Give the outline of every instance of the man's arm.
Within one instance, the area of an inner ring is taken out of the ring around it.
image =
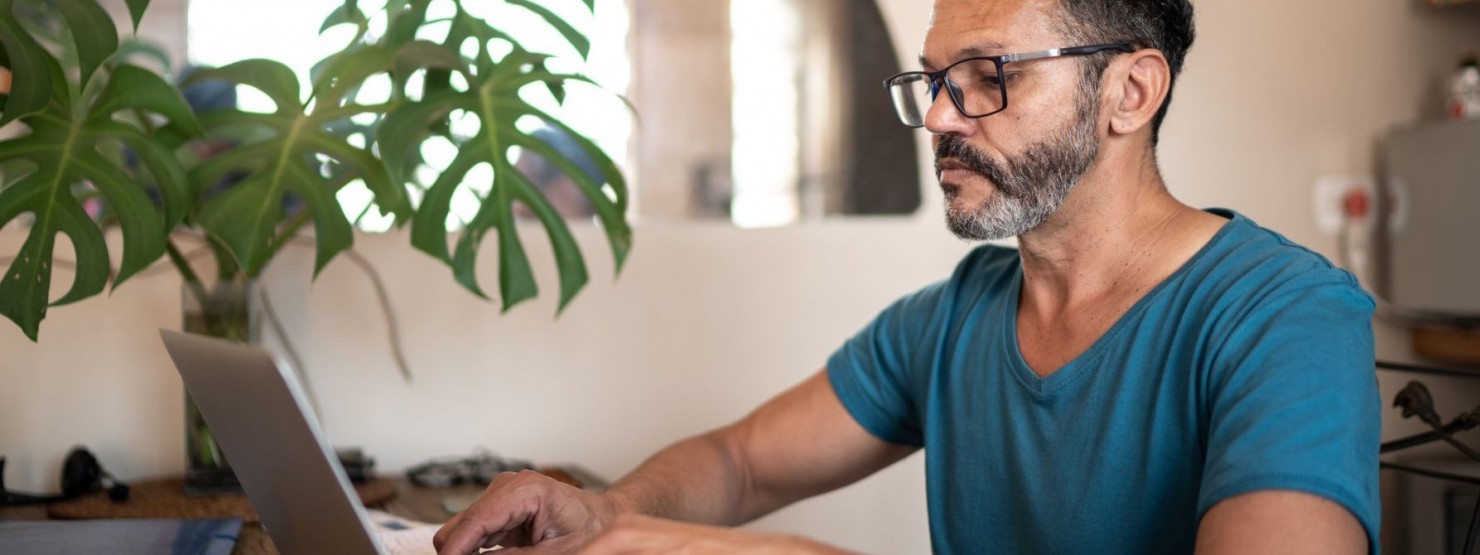
[[[710,524],[735,525],[750,521],[793,502],[850,484],[906,457],[917,449],[883,442],[862,428],[842,406],[824,370],[770,401],[745,418],[729,426],[681,442],[658,453],[612,487],[608,494],[629,511],[658,517]]]
[[[1196,554],[1213,555],[1255,553],[1274,555],[1285,554],[1345,554],[1356,555],[1368,553],[1367,536],[1358,520],[1340,504],[1312,494],[1285,490],[1264,490],[1233,497],[1215,505],[1203,518],[1197,535]]]
[[[712,524],[732,525],[749,521],[797,500],[850,484],[906,457],[917,449],[881,441],[862,428],[842,406],[824,371],[776,397],[736,423],[678,443],[654,455],[600,496],[587,494],[532,473],[503,476],[490,485],[478,502],[449,522],[436,536],[435,543],[441,553],[467,554],[484,545],[503,542],[504,546],[558,544],[575,548],[591,540],[621,514],[635,513],[670,519]]]

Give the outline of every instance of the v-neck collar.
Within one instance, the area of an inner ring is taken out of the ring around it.
[[[1125,331],[1170,284],[1180,280],[1196,265],[1221,243],[1235,225],[1244,225],[1248,219],[1234,211],[1214,208],[1205,211],[1228,219],[1209,241],[1178,269],[1144,295],[1082,353],[1045,377],[1040,377],[1025,360],[1020,349],[1017,327],[1017,320],[1023,285],[1023,272],[1020,258],[1008,292],[1002,337],[1004,352],[1009,353],[1010,371],[1025,388],[1038,400],[1046,400],[1093,369],[1106,351]]]

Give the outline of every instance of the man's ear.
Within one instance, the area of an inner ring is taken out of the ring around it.
[[[1116,135],[1129,135],[1137,133],[1148,126],[1168,97],[1171,80],[1171,72],[1168,62],[1160,51],[1153,49],[1140,49],[1133,53],[1114,60],[1107,73],[1111,79],[1106,83],[1106,87],[1113,87],[1117,101],[1110,109],[1110,132]]]

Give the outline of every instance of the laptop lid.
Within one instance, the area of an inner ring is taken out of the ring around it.
[[[260,349],[200,336],[161,330],[163,341],[187,387],[279,551],[285,555],[308,555],[328,553],[363,554],[384,553],[371,531],[368,518],[346,476],[326,442],[295,374]]]

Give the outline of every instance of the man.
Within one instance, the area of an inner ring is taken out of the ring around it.
[[[1192,210],[1169,195],[1157,169],[1154,149],[1175,78],[1193,38],[1192,7],[1184,0],[938,0],[921,59],[926,71],[898,76],[888,82],[902,120],[932,132],[949,227],[970,241],[1019,236],[1020,250],[983,246],[964,259],[951,278],[898,301],[829,359],[826,369],[732,425],[676,444],[655,455],[601,496],[579,492],[529,474],[501,476],[475,505],[440,530],[435,541],[443,553],[471,553],[477,545],[533,546],[529,553],[627,553],[830,552],[831,548],[802,538],[764,535],[713,527],[743,523],[800,499],[844,486],[925,448],[932,543],[936,553],[1359,553],[1375,550],[1379,508],[1376,485],[1379,418],[1370,321],[1373,304],[1346,272],[1235,213]]]

